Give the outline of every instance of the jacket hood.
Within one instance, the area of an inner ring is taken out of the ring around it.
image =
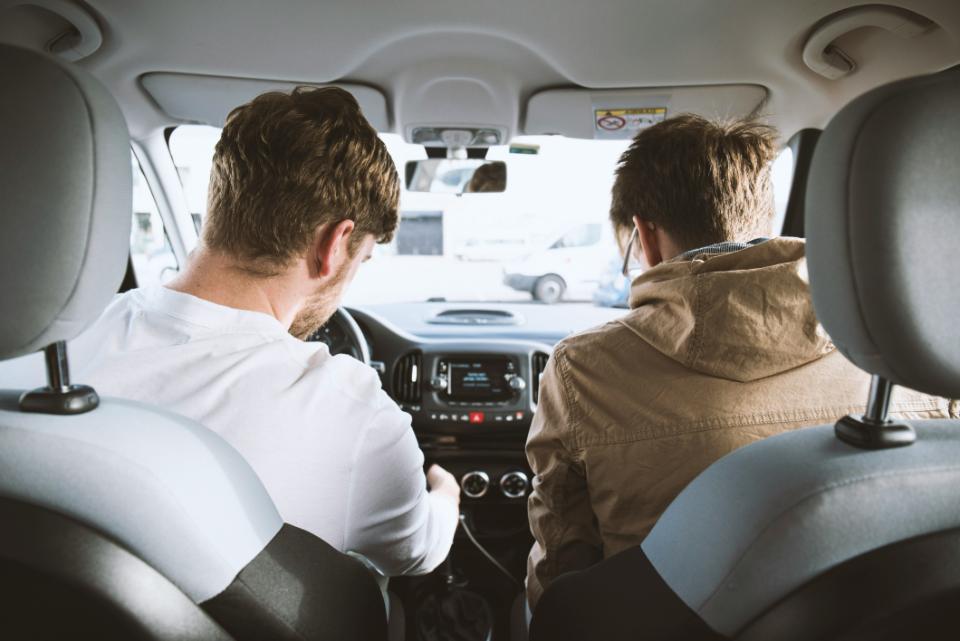
[[[643,273],[631,285],[630,305],[633,310],[622,319],[623,323],[661,353],[700,373],[742,382],[768,377],[806,364],[833,351],[834,347],[815,316],[807,278],[804,240],[795,238],[775,238],[739,251],[713,256],[697,256],[690,260],[665,262]]]

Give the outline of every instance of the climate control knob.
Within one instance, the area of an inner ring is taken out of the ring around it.
[[[472,471],[463,475],[460,483],[462,491],[467,497],[474,498],[480,498],[485,495],[489,487],[489,476],[484,471]]]
[[[524,379],[518,376],[514,376],[509,379],[509,386],[512,390],[520,392],[526,388],[526,383]]]
[[[505,473],[500,479],[499,484],[502,493],[509,498],[521,498],[525,496],[529,487],[529,483],[528,478],[524,472],[520,471],[513,471]]]

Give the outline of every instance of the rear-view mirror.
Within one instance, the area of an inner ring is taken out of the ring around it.
[[[407,161],[405,169],[406,186],[408,191],[452,194],[475,193],[490,193],[505,192],[507,180],[506,162],[501,161],[488,161],[480,159],[423,159],[425,160]]]

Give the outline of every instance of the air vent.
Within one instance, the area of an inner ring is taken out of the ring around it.
[[[523,321],[523,317],[506,310],[480,309],[449,309],[440,312],[426,321],[431,324],[460,325],[482,326],[487,325],[520,325]]]
[[[532,357],[532,398],[535,405],[539,400],[539,395],[540,379],[546,367],[549,358],[548,354],[541,352],[535,352]]]
[[[393,390],[396,401],[403,403],[419,403],[421,399],[421,392],[422,388],[421,381],[423,375],[422,360],[422,352],[416,351],[405,355],[398,360],[393,370]]]

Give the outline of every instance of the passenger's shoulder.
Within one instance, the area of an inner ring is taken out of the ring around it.
[[[582,354],[588,354],[597,350],[605,351],[610,348],[620,348],[626,345],[631,345],[641,339],[623,322],[623,317],[608,322],[570,335],[558,343],[554,349],[571,358]]]

